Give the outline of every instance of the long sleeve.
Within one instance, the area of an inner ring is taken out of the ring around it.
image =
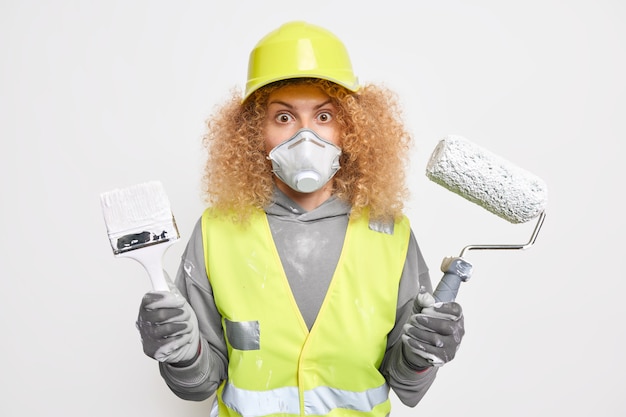
[[[159,364],[161,374],[170,389],[181,398],[189,400],[200,401],[210,397],[217,389],[222,380],[226,379],[227,367],[227,349],[221,325],[221,317],[216,308],[211,287],[207,277],[201,228],[201,222],[198,221],[193,231],[187,246],[183,254],[180,266],[175,281],[176,285],[189,302],[194,310],[198,319],[201,338],[201,354],[194,363],[186,367],[177,367],[163,363]]]
[[[429,368],[421,372],[417,372],[409,367],[404,359],[401,340],[402,328],[411,314],[414,300],[420,286],[424,286],[428,292],[432,292],[432,286],[427,267],[413,233],[411,233],[407,255],[400,283],[398,299],[398,305],[395,325],[388,337],[387,350],[380,370],[387,379],[390,386],[404,405],[413,407],[420,401],[435,380],[438,368]]]

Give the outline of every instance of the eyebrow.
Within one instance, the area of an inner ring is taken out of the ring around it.
[[[291,109],[295,108],[294,107],[294,106],[286,102],[280,100],[276,100],[268,103],[268,106],[274,104],[279,104]],[[325,106],[333,102],[329,99],[313,107],[316,109],[316,110]]]

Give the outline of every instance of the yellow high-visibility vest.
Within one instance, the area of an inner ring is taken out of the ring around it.
[[[233,222],[228,215],[218,215],[210,209],[203,214],[202,226],[206,266],[216,305],[220,313],[229,355],[228,378],[219,386],[217,398],[220,416],[266,417],[289,416],[387,416],[390,410],[389,387],[378,369],[385,353],[387,337],[395,322],[399,283],[406,256],[410,232],[409,222],[405,217],[395,223],[392,235],[369,229],[367,216],[350,220],[339,261],[314,325],[309,332],[292,293],[273,240],[265,213],[258,210],[245,225]]]

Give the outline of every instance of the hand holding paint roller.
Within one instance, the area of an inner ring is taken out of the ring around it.
[[[526,249],[533,245],[544,220],[547,201],[547,187],[540,178],[460,136],[447,136],[438,143],[427,165],[426,174],[429,179],[512,223],[523,223],[539,217],[530,241],[524,244],[488,245],[469,245],[464,248],[458,257],[450,257],[443,260],[441,268],[444,275],[434,293],[436,301],[453,301],[456,297],[461,282],[468,280],[472,272],[472,265],[463,258],[465,252],[469,250],[505,250]]]

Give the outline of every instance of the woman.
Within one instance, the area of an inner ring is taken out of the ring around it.
[[[145,353],[159,361],[162,376],[175,394],[188,400],[202,400],[218,393],[212,416],[279,416],[299,415],[384,416],[390,414],[389,387],[409,406],[417,405],[434,380],[438,367],[452,359],[464,334],[462,308],[456,303],[433,304],[431,279],[402,207],[406,194],[404,170],[410,142],[392,93],[375,85],[359,86],[343,44],[329,31],[301,22],[290,22],[263,38],[251,53],[245,95],[234,94],[209,121],[205,142],[208,152],[205,180],[209,206],[195,227],[171,292],[148,292],[142,300],[138,322]]]

